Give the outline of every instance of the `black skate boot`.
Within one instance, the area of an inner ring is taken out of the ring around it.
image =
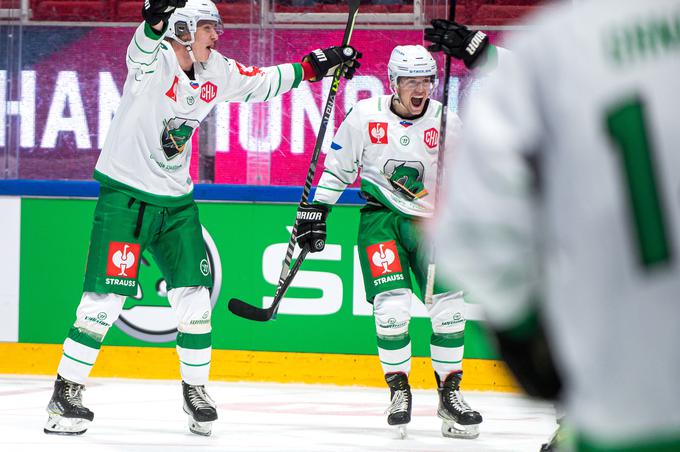
[[[54,384],[54,391],[51,399],[47,407],[47,412],[49,417],[43,431],[48,434],[77,435],[83,434],[94,417],[94,413],[82,405],[82,392],[85,386],[65,379],[58,374]]]
[[[391,403],[386,412],[388,414],[387,421],[389,425],[397,426],[399,435],[402,439],[407,436],[406,425],[411,421],[412,396],[410,387],[407,376],[402,373],[391,373],[384,376],[390,389],[391,397]]]
[[[471,409],[469,405],[465,402],[459,388],[462,375],[462,371],[449,374],[445,381],[441,382],[439,376],[435,373],[438,386],[439,400],[439,405],[437,415],[443,420],[442,429],[443,436],[448,437],[473,439],[479,437],[479,425],[482,421],[482,417],[480,413]]]
[[[211,434],[212,422],[218,419],[215,403],[207,393],[203,385],[190,385],[182,381],[184,404],[183,409],[189,416],[189,428],[191,432],[199,435],[208,436]]]

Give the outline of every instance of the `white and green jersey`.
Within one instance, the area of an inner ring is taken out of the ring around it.
[[[476,94],[467,98],[461,146],[446,177],[449,190],[441,207],[435,232],[438,271],[452,278],[485,307],[489,321],[499,330],[516,329],[538,305],[545,315],[547,333],[554,347],[558,368],[565,373],[567,421],[595,447],[587,450],[662,450],[643,446],[665,441],[676,441],[664,450],[680,450],[680,187],[680,0],[631,1],[607,0],[564,5],[548,10],[527,26],[531,30],[506,41],[514,56],[501,63]],[[623,447],[639,442],[640,449]]]
[[[128,48],[126,57],[128,72],[120,102],[95,169],[94,178],[114,188],[130,193],[142,200],[161,205],[170,205],[187,202],[192,196],[193,184],[189,174],[192,135],[200,123],[219,102],[232,101],[264,101],[284,93],[297,86],[302,81],[303,71],[299,64],[285,64],[265,68],[245,67],[213,50],[207,62],[194,64],[194,80],[190,80],[179,65],[174,51],[169,43],[164,41],[144,22],[138,27]]]
[[[442,108],[442,103],[430,99],[426,112],[418,118],[411,120],[399,117],[390,108],[392,95],[383,95],[359,101],[350,111],[338,129],[325,160],[325,169],[317,187],[314,201],[334,205],[346,187],[354,182],[361,169],[361,190],[395,212],[408,216],[429,217],[433,214],[439,144],[439,132]],[[390,182],[390,178],[397,169],[410,172],[414,178],[423,183],[427,194],[417,199],[411,200],[395,189]],[[455,141],[460,125],[460,118],[451,111],[447,117],[448,141]]]

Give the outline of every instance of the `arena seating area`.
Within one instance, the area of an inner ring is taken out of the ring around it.
[[[93,21],[116,22],[135,22],[140,20],[141,0],[31,0],[32,19],[39,21]],[[541,0],[468,0],[458,2],[456,13],[458,20],[467,24],[488,25],[505,25],[514,23],[540,4]],[[347,6],[332,4],[336,1],[322,0],[309,0],[299,2],[295,0],[283,0],[276,3],[271,11],[279,13],[344,13]],[[254,13],[252,3],[248,0],[217,0],[217,4],[225,23],[250,23],[258,19],[250,17]],[[405,0],[382,0],[374,3],[369,0],[362,0],[362,13],[413,13],[413,4]],[[294,6],[304,4],[310,6]]]

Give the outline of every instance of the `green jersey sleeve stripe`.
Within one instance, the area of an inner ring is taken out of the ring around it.
[[[162,39],[167,29],[167,23],[165,23],[163,28],[160,33],[158,35],[146,21],[144,24],[144,32],[147,38],[151,39],[155,41],[158,41]]]
[[[269,88],[267,93],[264,99],[265,103],[268,100],[271,92],[271,84],[269,84]]]
[[[138,43],[136,39],[136,35],[137,34],[133,35],[133,41],[135,45],[142,53],[147,54],[153,54],[159,47],[159,45],[156,45],[153,50],[149,51],[144,50]]]
[[[344,192],[344,189],[338,189],[325,186],[319,185],[318,184],[317,189],[323,189],[331,191],[340,192]]]
[[[338,176],[330,171],[331,170],[325,169],[324,172],[329,174],[336,178],[344,184],[346,185],[350,185],[350,183],[346,182]]]
[[[277,96],[279,92],[281,87],[282,77],[281,70],[279,66],[276,66],[279,78],[278,79],[278,84],[277,89],[274,95],[275,98]]]
[[[128,59],[133,63],[139,65],[145,66],[149,66],[153,65],[156,60],[158,59],[157,54],[154,58],[150,63],[139,62],[134,60],[130,55],[128,55]]]
[[[292,88],[297,88],[301,82],[303,78],[303,71],[302,67],[300,63],[293,63],[294,75],[294,79],[293,83]]]

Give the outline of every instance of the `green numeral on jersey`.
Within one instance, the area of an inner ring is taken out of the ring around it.
[[[667,262],[670,258],[670,248],[668,242],[661,201],[659,197],[652,152],[646,127],[644,106],[638,98],[617,107],[609,112],[607,119],[608,131],[618,147],[623,158],[622,162],[628,188],[629,199],[636,230],[639,255],[642,263],[646,267],[650,267]]]

